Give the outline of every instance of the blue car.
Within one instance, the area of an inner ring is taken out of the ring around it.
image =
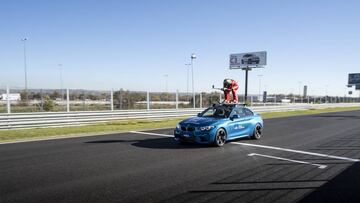
[[[250,137],[254,139],[260,139],[263,132],[263,128],[264,126],[263,121],[259,114],[255,113],[243,105],[235,104],[216,104],[200,113],[195,117],[189,118],[178,123],[174,131],[175,140],[180,143],[189,142],[194,142],[202,144],[213,144],[216,146],[223,146],[227,140],[228,141],[243,137]]]

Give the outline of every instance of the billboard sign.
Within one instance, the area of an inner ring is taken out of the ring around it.
[[[349,85],[360,84],[360,73],[351,73],[353,74],[349,74],[348,81],[348,83]]]
[[[11,101],[19,101],[21,100],[21,96],[20,93],[14,93],[12,94],[1,94],[0,96],[0,100],[5,101],[9,99]]]
[[[267,64],[267,53],[266,51],[263,51],[259,52],[252,52],[235,54],[231,54],[229,60],[230,65],[230,69],[235,69],[249,67],[256,67],[263,66]]]

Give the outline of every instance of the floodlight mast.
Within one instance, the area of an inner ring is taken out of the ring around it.
[[[193,65],[193,60],[197,58],[197,57],[194,53],[192,54],[191,55],[191,63],[192,79],[192,84],[193,100],[193,108],[196,108],[195,97],[194,84],[194,80]]]
[[[61,100],[63,101],[64,100],[63,85],[63,78],[62,71],[63,73],[62,67],[63,65],[62,64],[58,64],[59,71],[60,81],[60,87],[61,91],[60,89],[61,95]]]
[[[23,43],[23,49],[24,63],[25,83],[25,95],[26,93],[25,98],[27,103],[28,101],[28,88],[27,73],[27,63],[26,48],[26,41],[29,40],[25,37],[26,38],[22,38],[21,40]]]
[[[187,63],[185,64],[187,67],[187,87],[186,96],[188,99],[189,93],[189,69],[191,65],[191,63]]]
[[[168,74],[164,74],[165,80],[165,92],[168,93],[168,77],[169,75]]]

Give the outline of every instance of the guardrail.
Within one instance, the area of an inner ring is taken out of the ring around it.
[[[39,128],[54,127],[69,126],[84,125],[97,122],[105,122],[115,120],[142,119],[160,119],[177,117],[193,116],[204,109],[196,109],[160,110],[129,110],[107,111],[81,112],[50,112],[28,113],[22,113],[0,114],[0,130],[9,129]],[[275,112],[299,110],[315,109],[339,107],[347,107],[360,106],[360,103],[338,103],[336,104],[293,104],[274,106],[265,106],[249,107],[257,113],[267,112]]]

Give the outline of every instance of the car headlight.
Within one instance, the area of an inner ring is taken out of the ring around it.
[[[177,130],[178,129],[182,128],[181,127],[179,123],[176,125]]]
[[[216,126],[204,126],[200,127],[201,132],[202,131],[207,130],[208,131],[214,128]]]

